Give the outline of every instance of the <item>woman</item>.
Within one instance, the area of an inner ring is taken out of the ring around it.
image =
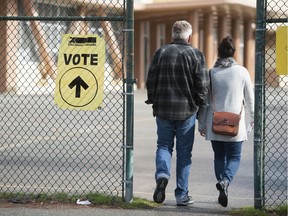
[[[201,109],[198,114],[198,130],[202,136],[211,141],[214,154],[214,169],[217,182],[216,187],[219,192],[218,202],[224,207],[227,207],[228,203],[228,187],[231,183],[240,165],[241,151],[243,141],[247,139],[247,135],[245,119],[245,107],[248,111],[249,115],[250,126],[253,127],[254,121],[254,94],[251,80],[247,69],[237,64],[234,59],[235,48],[232,37],[228,36],[223,39],[218,48],[218,58],[214,66],[210,71],[210,77],[211,81],[210,95],[208,99],[209,106]],[[213,112],[226,112],[241,113],[241,117],[239,125],[239,133],[235,136],[220,135],[212,132],[212,124]]]

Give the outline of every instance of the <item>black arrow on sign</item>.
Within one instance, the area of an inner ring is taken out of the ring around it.
[[[81,87],[85,89],[85,90],[89,87],[83,80],[79,75],[78,77],[77,77],[68,85],[70,89],[74,88],[74,86],[76,86],[76,90],[75,95],[76,98],[80,98],[81,88]]]

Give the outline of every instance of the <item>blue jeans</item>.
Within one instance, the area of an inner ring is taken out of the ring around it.
[[[216,179],[219,181],[224,178],[228,180],[229,184],[233,179],[233,178],[238,170],[240,165],[241,153],[242,145],[243,141],[235,142],[234,142],[233,142],[211,141],[213,150],[214,152],[214,168]]]
[[[193,143],[194,143],[195,123],[196,115],[194,115],[189,118],[185,120],[164,120],[156,117],[157,129],[158,140],[157,140],[156,163],[156,171],[155,176],[156,180],[161,177],[165,177],[169,180],[170,176],[171,162],[174,145],[174,138],[176,138],[176,184],[175,195],[176,199],[182,198],[188,195],[188,181],[190,172]]]

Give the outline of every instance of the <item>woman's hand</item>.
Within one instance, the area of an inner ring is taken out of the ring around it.
[[[247,128],[247,134],[250,134],[252,131],[254,127],[254,122],[250,122],[250,123]]]

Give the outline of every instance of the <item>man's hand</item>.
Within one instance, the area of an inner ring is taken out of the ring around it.
[[[146,104],[153,104],[153,102],[148,99],[148,100],[145,101]]]
[[[200,130],[199,133],[200,131],[200,135],[204,137],[205,135],[205,130]]]

